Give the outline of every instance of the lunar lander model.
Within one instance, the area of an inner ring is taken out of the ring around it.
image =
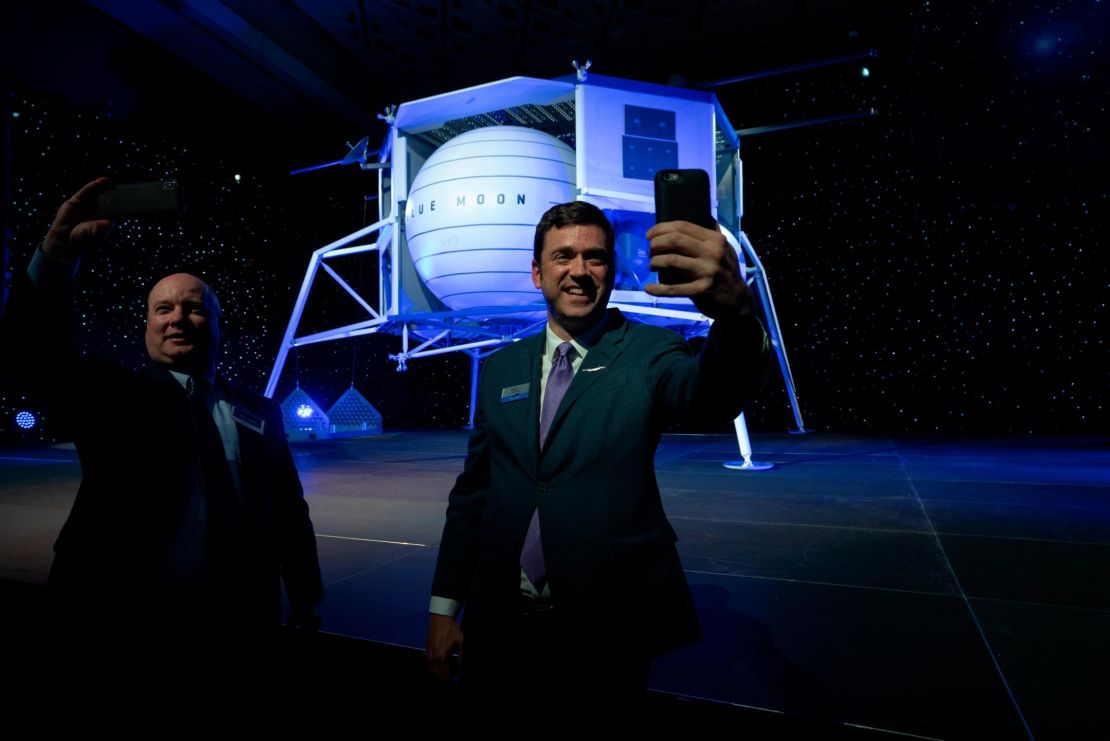
[[[707,333],[710,321],[685,298],[655,298],[641,289],[656,279],[650,271],[646,232],[654,222],[653,177],[658,169],[703,168],[714,182],[713,211],[723,233],[737,250],[748,281],[758,299],[782,371],[798,430],[805,430],[766,276],[755,251],[740,225],[744,207],[739,139],[713,93],[592,75],[580,67],[577,75],[551,80],[517,77],[405,103],[382,116],[390,130],[375,162],[362,141],[355,156],[364,168],[378,170],[378,221],[313,252],[266,389],[273,396],[290,351],[305,345],[385,332],[401,336],[400,351],[389,356],[401,371],[412,361],[452,352],[467,353],[472,364],[470,419],[472,425],[480,360],[486,355],[542,329],[546,316],[542,297],[530,280],[534,225],[551,205],[577,199],[589,201],[606,212],[615,228],[618,272],[610,303],[633,320],[668,326],[690,338]],[[331,278],[365,311],[366,319],[311,334],[297,334],[302,314],[315,282]],[[366,253],[377,255],[376,294],[362,296],[332,266],[347,256]],[[329,429],[323,410],[301,397],[287,406],[287,424]],[[729,467],[754,468],[742,414],[735,423],[743,460]]]

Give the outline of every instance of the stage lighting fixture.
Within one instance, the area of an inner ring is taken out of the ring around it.
[[[35,427],[37,420],[35,415],[31,411],[21,410],[15,416],[16,425],[25,430],[29,430]]]
[[[329,419],[320,406],[313,401],[303,389],[297,387],[281,404],[284,426],[287,437],[291,440],[305,440],[324,439],[329,436]]]
[[[347,435],[359,435],[380,434],[382,430],[382,419],[380,414],[369,401],[352,386],[337,400],[327,412],[331,425],[330,430],[332,434]]]

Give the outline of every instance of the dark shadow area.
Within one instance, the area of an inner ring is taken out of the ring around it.
[[[329,725],[348,726],[467,717],[466,697],[457,685],[435,685],[425,674],[423,651],[328,633],[302,633],[285,627],[255,667],[229,663],[216,675],[208,665],[177,666],[151,661],[159,669],[150,676],[127,676],[119,663],[89,667],[59,656],[55,648],[61,637],[51,633],[46,589],[38,585],[0,580],[0,600],[6,607],[0,620],[0,645],[9,678],[19,678],[11,695],[21,701],[11,706],[16,717],[60,712],[70,717],[57,720],[60,727],[96,722],[95,718],[115,716],[113,726],[122,729],[165,718],[167,711],[188,712],[190,722],[217,716],[230,723],[249,722],[258,729],[279,732],[295,723],[327,716]],[[637,724],[679,723],[702,727],[707,723],[726,723],[736,731],[785,737],[844,739],[894,738],[894,734],[801,717],[651,691],[641,705]],[[210,693],[233,689],[234,696],[212,698]],[[114,653],[101,647],[97,654],[111,659]]]
[[[780,463],[800,456],[805,462],[757,473],[736,473],[718,463],[736,455],[735,440],[726,436],[665,436],[655,463],[665,508],[679,536],[679,552],[690,582],[703,634],[702,642],[659,658],[652,667],[645,719],[701,725],[716,720],[758,737],[855,738],[861,727],[929,738],[1057,738],[1103,737],[1108,728],[1098,702],[1099,674],[1110,640],[1110,614],[1102,594],[1110,535],[1110,478],[1101,440],[1065,438],[890,440],[890,455],[875,455],[875,437],[756,435],[756,459]],[[298,444],[293,447],[314,523],[327,597],[320,610],[326,632],[309,636],[286,631],[254,669],[249,693],[283,698],[292,713],[301,708],[356,723],[372,717],[403,720],[459,711],[465,702],[453,687],[432,687],[425,681],[422,655],[430,587],[446,505],[466,444],[465,431],[408,431],[368,438]],[[181,681],[161,676],[170,659],[152,656],[147,673],[104,671],[105,660],[70,669],[51,654],[58,639],[47,628],[41,597],[55,537],[70,508],[80,471],[67,450],[26,446],[0,456],[0,564],[3,652],[18,680],[18,706],[55,714],[63,694],[95,716],[105,708],[162,707],[167,700],[151,688]],[[206,666],[193,657],[182,673],[195,677]]]

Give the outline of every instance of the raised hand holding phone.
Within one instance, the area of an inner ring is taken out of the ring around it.
[[[737,256],[711,216],[708,174],[701,170],[662,170],[655,176],[656,212],[657,223],[646,235],[650,242],[651,269],[659,272],[660,282],[645,286],[645,291],[653,296],[668,297],[686,296],[691,299],[700,312],[714,319],[743,316],[751,313],[751,294],[742,277]]]

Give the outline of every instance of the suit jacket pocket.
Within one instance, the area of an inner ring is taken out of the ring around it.
[[[604,376],[599,378],[582,392],[580,399],[590,399],[611,394],[621,394],[626,392],[628,387],[628,377],[624,373]],[[584,373],[580,369],[579,374]]]
[[[611,613],[615,624],[614,640],[624,641],[645,655],[655,656],[673,648],[697,640],[698,634],[697,622],[688,588],[675,546],[677,538],[673,529],[665,519],[654,523],[616,534],[610,538],[611,567],[610,576]]]

